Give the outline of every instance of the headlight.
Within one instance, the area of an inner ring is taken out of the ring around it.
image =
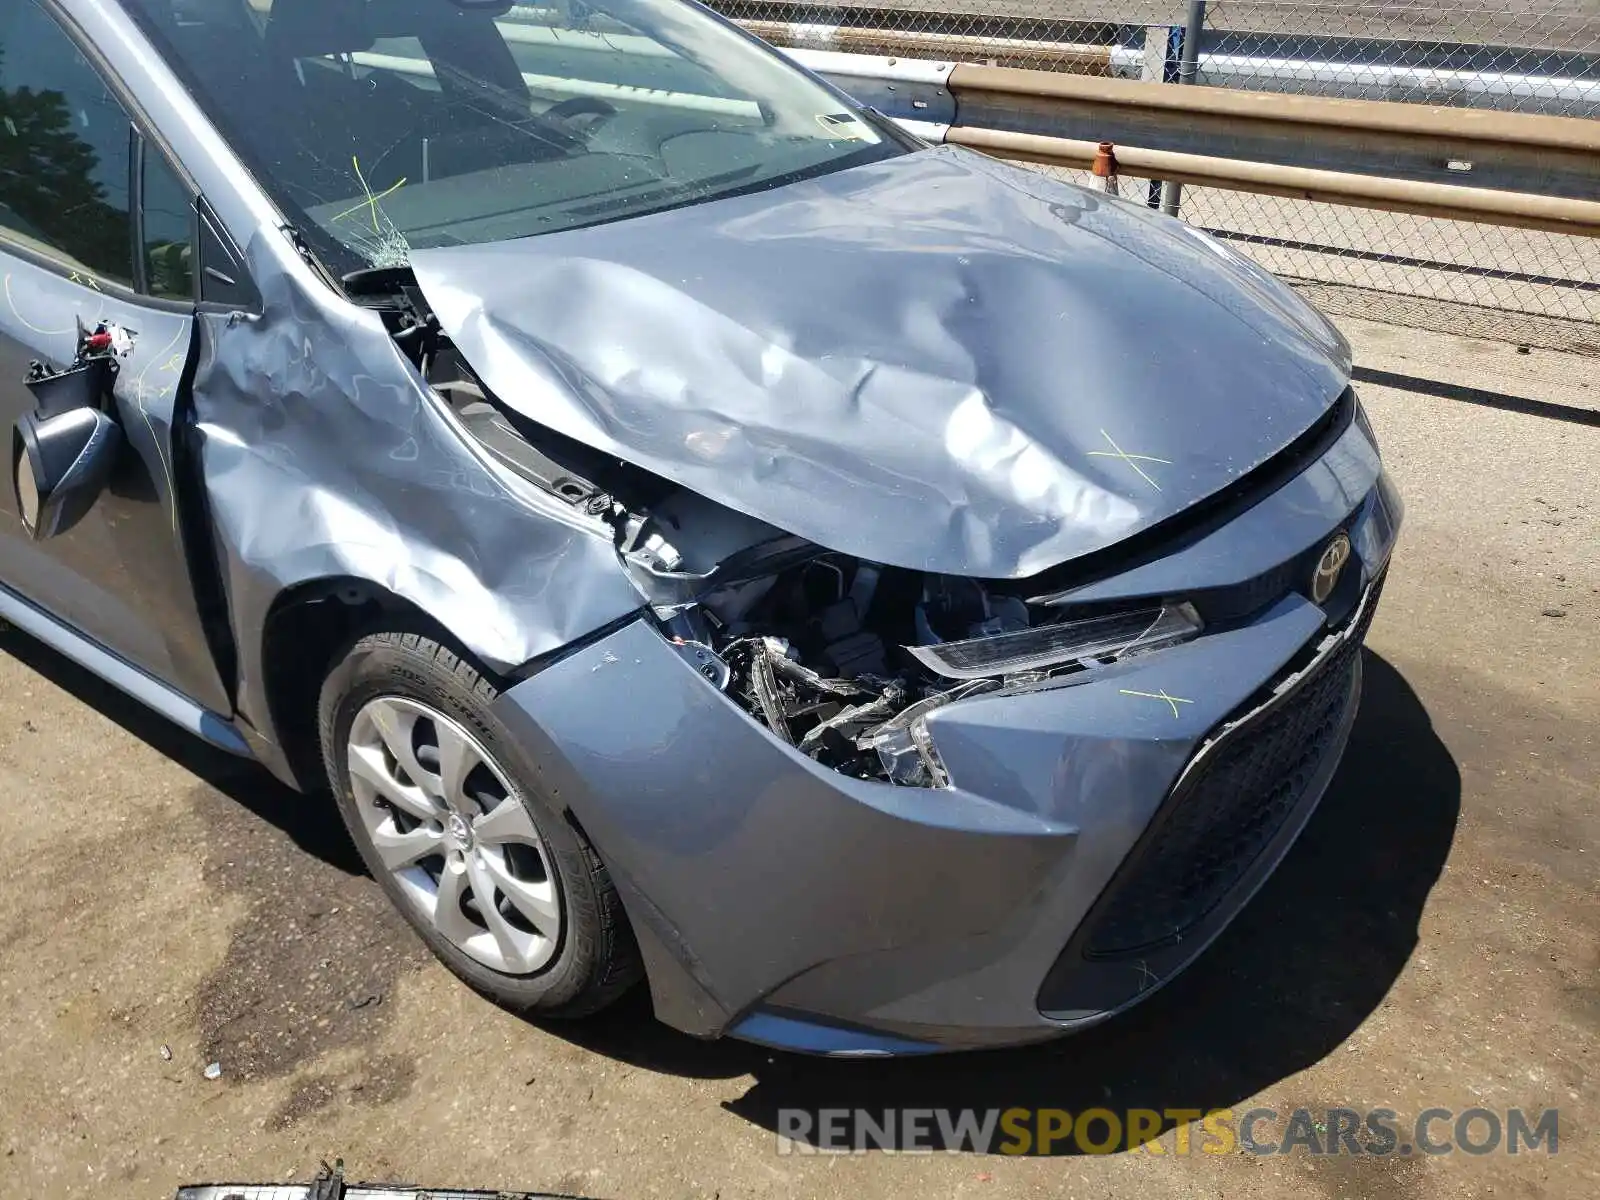
[[[908,707],[889,721],[875,729],[860,743],[863,748],[876,751],[890,782],[903,786],[943,787],[948,785],[948,776],[927,727],[926,718],[931,712],[954,701],[998,688],[1000,681],[989,679],[967,683]]]
[[[1100,668],[1121,658],[1188,640],[1201,632],[1204,623],[1190,604],[1149,600],[1103,615],[1085,617],[1047,599],[1031,602],[974,578],[899,573],[809,546],[805,560],[783,559],[773,574],[738,578],[668,617],[656,606],[663,631],[695,671],[791,750],[854,779],[925,788],[949,786],[950,780],[929,728],[929,716],[942,707],[982,693],[1044,685],[1051,677]]]
[[[908,726],[891,731],[876,738],[873,744],[891,783],[903,786],[943,787],[947,782],[943,765],[931,741],[924,718],[918,718]]]
[[[1181,604],[1045,625],[1015,632],[907,648],[926,668],[949,679],[974,680],[1054,667],[1078,661],[1088,665],[1189,640],[1202,632],[1203,622],[1190,604]]]

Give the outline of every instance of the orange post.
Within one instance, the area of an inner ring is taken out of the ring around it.
[[[1114,145],[1109,142],[1100,142],[1097,146],[1090,170],[1098,181],[1100,189],[1109,194],[1118,195],[1118,171]]]

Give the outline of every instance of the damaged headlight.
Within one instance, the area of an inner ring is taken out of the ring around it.
[[[794,750],[848,777],[934,789],[952,784],[929,730],[929,716],[944,706],[985,693],[1041,685],[1051,679],[1107,666],[1121,658],[1186,641],[1202,632],[1202,621],[1190,604],[1154,603],[1109,615],[1082,617],[1045,602],[1030,603],[988,582],[866,563],[813,549],[802,561],[779,558],[776,571],[738,576],[684,597],[691,602],[668,615],[656,610],[679,653],[745,712]]]
[[[928,730],[926,720],[929,713],[954,701],[998,688],[1001,684],[994,680],[980,680],[929,698],[904,710],[890,721],[876,728],[863,742],[864,747],[875,751],[889,781],[900,786],[943,787],[948,785],[948,775]]]
[[[1199,635],[1204,624],[1190,604],[1183,604],[1056,623],[1013,632],[905,648],[930,671],[947,678],[965,680],[1014,675],[1079,662],[1087,665],[1179,643]]]

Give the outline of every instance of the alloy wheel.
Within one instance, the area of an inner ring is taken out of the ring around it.
[[[355,804],[377,858],[393,876],[407,899],[441,936],[477,962],[508,975],[529,975],[546,966],[559,946],[562,920],[560,891],[550,858],[533,820],[484,746],[459,724],[429,706],[407,698],[385,695],[367,702],[356,715],[348,737],[347,762]]]

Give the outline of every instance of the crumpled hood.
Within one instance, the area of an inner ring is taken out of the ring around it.
[[[1105,546],[1181,511],[1271,457],[1322,416],[1346,386],[1351,362],[1344,339],[1287,288],[1216,243],[1146,210],[960,150],[921,151],[803,182],[610,224],[503,243],[418,251],[411,258],[418,283],[457,348],[499,399],[537,422],[825,547],[889,565],[981,577],[1023,577]]]

